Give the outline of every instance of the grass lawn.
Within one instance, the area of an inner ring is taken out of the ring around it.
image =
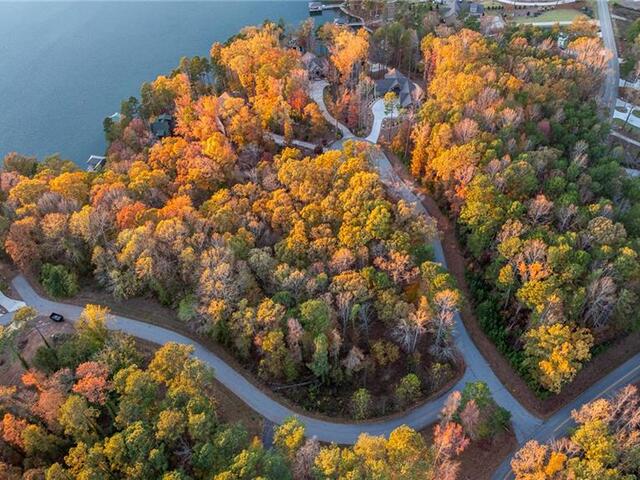
[[[478,3],[480,3],[486,7],[484,8],[497,7],[503,7],[503,9],[505,5],[501,3],[496,0],[482,0]]]
[[[582,13],[577,10],[571,9],[555,9],[550,11],[542,13],[539,17],[521,17],[516,20],[517,23],[534,23],[551,22],[572,21]]]

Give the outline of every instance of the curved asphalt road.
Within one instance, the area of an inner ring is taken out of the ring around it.
[[[640,379],[640,352],[591,386],[573,401],[554,414],[539,427],[532,436],[524,441],[519,441],[520,446],[530,440],[536,440],[542,444],[567,435],[574,424],[571,415],[571,411],[598,398],[612,396],[621,388],[630,383],[637,383]],[[510,455],[502,463],[493,476],[494,480],[514,479],[510,463],[514,456]]]
[[[473,342],[465,328],[459,314],[455,315],[454,344],[463,357],[466,365],[466,372],[454,388],[460,390],[467,382],[480,381],[486,382],[490,389],[496,402],[511,412],[513,426],[518,440],[529,438],[540,424],[541,420],[526,410],[511,394],[502,384]],[[350,139],[375,144],[379,137],[383,120],[386,116],[383,99],[379,99],[373,103],[372,110],[374,117],[371,133],[365,138],[356,137],[350,130],[331,115],[326,107],[323,94],[324,88],[328,85],[326,81],[311,82],[310,96],[319,106],[321,111],[329,123],[337,127],[343,133],[343,139],[334,144],[332,148],[339,148],[344,140]],[[369,153],[372,163],[378,171],[383,182],[397,196],[414,205],[417,210],[425,216],[429,216],[418,195],[414,191],[414,186],[406,183],[396,175],[389,160],[381,149],[372,145]],[[446,267],[446,260],[439,239],[435,239],[433,243],[435,260]],[[445,395],[430,403],[441,406],[445,399]],[[437,415],[433,415],[424,425],[437,420]]]
[[[343,444],[353,444],[361,433],[366,432],[373,435],[387,435],[398,426],[407,425],[417,430],[421,429],[438,420],[438,414],[444,403],[446,395],[420,406],[396,418],[379,422],[347,424],[318,419],[296,413],[276,401],[264,393],[216,355],[198,343],[178,333],[161,327],[118,315],[112,315],[108,323],[109,329],[120,330],[136,337],[162,345],[168,342],[174,342],[192,345],[195,349],[194,355],[214,369],[216,378],[254,410],[275,424],[280,424],[288,417],[295,415],[305,424],[307,436],[315,436],[322,441]],[[12,285],[26,304],[37,309],[42,315],[48,315],[54,311],[75,322],[82,312],[82,307],[53,301],[41,297],[31,286],[23,276],[19,275],[12,281]],[[498,389],[506,393],[492,373],[465,332],[456,338],[457,347],[463,352],[469,368],[455,388],[462,388],[466,382],[481,379],[487,381],[485,369],[489,369],[490,383],[495,396]],[[5,324],[11,321],[13,314],[7,314],[0,317],[0,322]]]
[[[407,425],[415,429],[421,429],[436,421],[447,396],[442,396],[393,419],[376,422],[348,424],[334,422],[297,414],[264,393],[217,356],[198,343],[173,331],[115,314],[109,321],[109,327],[158,344],[175,342],[193,345],[195,350],[194,355],[215,370],[216,378],[253,409],[272,422],[280,424],[289,416],[295,415],[305,424],[307,435],[316,437],[322,441],[343,444],[353,444],[361,433],[376,435],[387,435],[400,425]],[[511,411],[514,428],[519,442],[523,443],[530,438],[546,438],[567,428],[570,410],[640,376],[640,353],[593,386],[577,399],[544,423],[525,409],[502,385],[465,330],[459,315],[456,315],[455,345],[463,357],[467,367],[463,377],[453,388],[461,390],[466,382],[481,380],[487,383],[497,403]],[[36,293],[21,274],[13,280],[12,284],[23,300],[44,315],[56,311],[75,321],[82,311],[81,307],[47,300]],[[388,159],[380,149],[372,146],[371,155],[373,164],[378,168],[383,182],[399,196],[409,202],[414,203],[420,212],[427,215],[426,211],[411,187],[396,176]],[[317,101],[328,120],[346,131],[344,137],[367,141],[353,136],[349,130],[331,117],[324,104],[322,97],[324,87],[317,84],[312,87],[312,98]],[[440,241],[436,239],[433,244],[436,260],[447,266]],[[379,133],[378,128],[366,140],[375,141]],[[0,317],[1,324],[11,320],[12,314]],[[379,116],[382,109],[374,104],[374,114]],[[374,125],[381,125],[381,121],[375,121]],[[509,467],[506,460],[506,472]]]
[[[158,344],[173,342],[189,344],[195,348],[195,355],[215,370],[216,378],[253,409],[273,423],[280,424],[288,417],[295,415],[305,424],[307,436],[315,436],[322,441],[343,444],[354,444],[361,432],[376,435],[387,435],[398,426],[406,425],[419,430],[437,421],[439,413],[446,399],[446,394],[392,419],[376,422],[349,424],[328,421],[297,414],[264,393],[216,355],[198,343],[173,331],[126,317],[113,315],[109,323],[109,327]],[[463,357],[467,368],[463,376],[453,388],[462,389],[467,382],[482,380],[488,384],[497,402],[511,411],[517,437],[522,440],[531,436],[541,422],[520,405],[517,401],[502,385],[467,333],[459,315],[456,315],[455,345]],[[77,319],[82,311],[82,307],[47,300],[36,293],[21,274],[13,280],[12,285],[26,303],[46,315],[53,311],[60,313],[72,320]],[[407,185],[395,175],[388,159],[380,149],[372,145],[371,154],[372,161],[379,171],[382,179],[397,195],[411,203],[423,214],[428,215],[419,199]],[[331,117],[324,104],[322,94],[325,84],[312,84],[312,95],[329,121],[343,131],[343,137],[367,141],[356,137],[344,126]],[[377,141],[384,113],[383,105],[380,100],[372,107],[376,118],[374,122],[375,127],[368,139],[372,142]],[[434,243],[435,259],[446,265],[440,241],[436,239]],[[4,315],[0,321],[5,323],[11,320],[11,315]]]
[[[628,384],[640,381],[640,352],[586,390],[579,396],[544,422],[525,410],[497,379],[486,362],[469,337],[459,317],[456,315],[456,345],[462,354],[467,364],[467,371],[455,388],[460,390],[466,381],[482,380],[487,382],[494,396],[499,404],[511,411],[513,423],[519,445],[523,445],[529,440],[534,439],[542,443],[565,435],[572,426],[571,411],[600,397],[613,394],[620,388]],[[412,187],[396,176],[388,159],[380,149],[371,147],[371,160],[378,170],[384,183],[403,199],[413,203],[423,214],[428,215],[419,199],[420,194],[415,194]],[[371,134],[364,140],[373,143],[377,143],[384,114],[384,104],[379,100],[372,105],[374,120]],[[311,89],[311,97],[319,103],[329,122],[339,126],[341,130],[348,129],[329,114],[324,105],[322,91],[326,83],[318,82],[317,87]],[[510,466],[512,456],[508,456],[502,463],[494,475],[494,480],[513,478]],[[434,247],[436,260],[447,266],[440,243],[436,240]],[[617,77],[617,73],[607,78],[610,86]],[[351,133],[348,138],[357,139]]]

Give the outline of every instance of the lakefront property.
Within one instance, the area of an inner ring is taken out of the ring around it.
[[[339,479],[633,479],[640,475],[640,322],[640,165],[633,125],[640,17],[632,4],[508,1],[365,2],[351,1],[291,4],[305,14],[301,21],[245,23],[198,54],[175,58],[176,68],[155,72],[102,123],[105,144],[75,162],[58,153],[41,158],[2,150],[0,210],[0,479],[276,480]],[[174,27],[186,32],[197,23],[181,23],[177,15]],[[165,18],[160,3],[146,14]],[[30,24],[6,10],[18,27]],[[248,8],[229,1],[226,10]],[[117,72],[108,79],[116,89]]]

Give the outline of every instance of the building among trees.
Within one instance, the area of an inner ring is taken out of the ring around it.
[[[423,95],[423,90],[399,71],[395,69],[389,69],[383,78],[375,81],[375,95],[381,97],[390,92],[394,92],[398,95],[399,103],[402,108],[414,107],[418,105]]]
[[[317,80],[324,79],[328,72],[329,63],[328,65],[328,59],[319,57],[311,52],[307,52],[300,58],[303,64],[308,73],[308,78],[311,80]]]

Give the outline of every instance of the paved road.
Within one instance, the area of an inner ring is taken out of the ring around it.
[[[534,439],[541,443],[545,443],[552,440],[566,435],[573,424],[570,414],[572,410],[603,396],[610,395],[625,385],[640,380],[640,354],[638,354],[593,385],[572,402],[557,412],[543,423],[535,432],[530,439]],[[615,115],[615,109],[620,81],[618,56],[611,17],[607,0],[597,0],[598,13],[604,46],[612,53],[602,90],[602,102],[609,112],[610,116]],[[513,455],[504,460],[493,476],[493,480],[501,480],[514,478],[510,465]],[[635,144],[640,145],[635,141],[613,130],[612,135]],[[520,445],[527,443],[519,440]]]
[[[570,416],[571,411],[598,398],[610,396],[626,385],[640,381],[640,352],[593,385],[572,402],[557,412],[542,424],[528,440],[536,440],[541,444],[566,435],[574,424]],[[509,456],[500,466],[493,476],[493,480],[502,480],[514,478],[510,465],[513,456]],[[520,446],[527,442],[519,441]]]
[[[454,389],[462,389],[466,383],[481,380],[487,383],[497,403],[510,411],[512,415],[512,421],[517,439],[527,439],[541,423],[540,419],[527,411],[511,394],[502,384],[473,342],[465,328],[460,316],[456,313],[455,322],[454,342],[456,347],[463,357],[467,368],[463,377],[456,385]],[[428,217],[428,213],[414,190],[415,186],[408,184],[395,174],[391,163],[382,150],[373,144],[378,139],[383,119],[386,117],[383,101],[379,98],[372,106],[374,117],[372,132],[366,139],[357,137],[344,125],[337,121],[328,111],[324,103],[323,91],[327,82],[312,82],[311,87],[311,98],[317,102],[327,121],[343,131],[344,139],[333,144],[331,148],[340,148],[345,139],[359,140],[372,144],[370,152],[371,161],[378,171],[383,182],[392,191],[399,197],[412,204],[422,214]],[[439,238],[433,242],[435,260],[446,267],[446,261]],[[432,403],[439,405],[443,403],[444,398],[440,398]]]
[[[279,424],[295,413],[264,393],[216,355],[198,343],[173,331],[126,317],[116,315],[109,321],[109,327],[158,344],[173,342],[192,344],[195,349],[195,356],[214,368],[217,379],[253,409],[270,421]],[[525,410],[500,382],[467,333],[459,315],[455,317],[454,344],[462,355],[467,367],[463,376],[453,388],[462,389],[467,382],[482,380],[488,384],[497,402],[511,411],[516,434],[519,439],[528,438],[540,424],[540,420]],[[351,444],[355,442],[360,434],[366,432],[373,435],[387,435],[400,425],[407,425],[417,430],[421,429],[435,422],[446,398],[444,394],[437,398],[393,419],[379,422],[347,424],[322,420],[302,415],[297,415],[305,425],[308,436],[315,436],[321,441]],[[372,161],[379,171],[382,179],[397,195],[411,203],[424,215],[428,215],[419,199],[409,186],[396,176],[388,159],[380,149],[372,145],[371,155]],[[22,275],[13,280],[13,286],[24,301],[46,315],[53,311],[60,313],[73,320],[81,314],[80,307],[47,300],[37,294]],[[338,126],[343,132],[344,137],[363,141],[352,134],[346,126],[342,125],[330,116],[324,104],[321,87],[316,87],[315,98],[321,99],[318,103],[328,120]],[[436,260],[447,266],[440,241],[436,239],[433,246]],[[5,323],[10,320],[10,314],[0,318]],[[383,109],[375,108],[378,116],[384,114]],[[373,133],[376,139],[380,129],[379,125]],[[374,123],[380,125],[382,121],[378,118]]]
[[[609,111],[611,115],[613,114],[618,94],[619,76],[619,68],[618,55],[611,17],[607,0],[597,0],[598,13],[604,46],[610,51],[612,55],[609,62],[603,89],[603,93],[602,97],[603,103]]]
[[[25,306],[25,303],[21,301],[12,299],[6,296],[0,291],[0,306],[8,312],[14,312],[19,309]]]
[[[110,329],[119,330],[142,339],[159,344],[174,342],[191,345],[195,348],[194,355],[214,369],[216,378],[254,410],[275,424],[281,424],[286,418],[295,415],[305,424],[307,435],[316,437],[322,441],[343,444],[353,444],[361,433],[365,432],[374,435],[387,435],[398,426],[407,425],[418,431],[437,421],[439,413],[446,399],[446,395],[425,404],[393,419],[379,422],[348,424],[329,421],[298,414],[267,395],[219,357],[195,341],[171,330],[119,315],[113,315],[107,324]],[[489,382],[498,401],[502,403],[504,395],[508,395],[500,385],[464,330],[456,336],[456,345],[464,354],[468,367],[463,377],[454,388],[459,389],[467,382],[481,379]],[[13,280],[12,285],[26,304],[35,308],[44,316],[56,311],[72,321],[76,321],[82,311],[81,307],[53,301],[41,297],[31,286],[23,276],[19,275]],[[7,324],[12,318],[11,314],[0,316],[0,323]],[[528,436],[529,432],[523,432],[523,437]],[[456,318],[457,324],[461,325],[460,319]],[[524,416],[531,417],[525,410]]]
[[[459,316],[456,316],[456,331],[455,342],[467,365],[467,370],[463,378],[455,388],[459,389],[467,382],[479,379],[486,381],[498,403],[512,412],[514,428],[519,445],[523,445],[528,440],[535,439],[542,443],[564,435],[572,425],[570,412],[580,406],[604,395],[611,394],[626,384],[640,380],[640,353],[597,382],[575,399],[544,422],[531,414],[507,391],[497,378],[468,335]],[[414,190],[413,185],[408,185],[396,175],[388,158],[379,148],[372,146],[371,159],[379,172],[384,183],[400,197],[415,204],[424,215],[428,215]],[[511,456],[508,456],[494,474],[494,480],[502,480],[506,478],[513,478],[510,469]],[[440,242],[435,241],[434,248],[436,260],[447,266]],[[382,123],[385,108],[374,108],[374,126]],[[378,138],[380,127],[376,127],[368,139],[360,139],[368,141]],[[334,124],[338,123],[330,114],[327,120]],[[323,101],[322,95],[316,95],[317,101]],[[352,140],[358,138],[351,135]]]
[[[315,436],[321,441],[345,444],[354,444],[360,433],[365,432],[375,435],[388,434],[399,426],[405,424],[417,429],[421,429],[436,421],[443,400],[426,404],[395,419],[382,422],[375,422],[356,424],[346,424],[321,420],[297,414],[264,393],[216,355],[198,343],[178,333],[161,327],[118,315],[113,315],[108,324],[109,328],[119,330],[142,339],[159,344],[174,342],[193,345],[195,352],[195,356],[213,368],[217,379],[254,410],[275,424],[280,424],[287,418],[296,414],[305,425],[308,436]],[[48,315],[53,311],[61,314],[71,321],[75,321],[82,311],[82,307],[52,301],[41,297],[31,286],[23,276],[19,275],[11,283],[23,300],[43,314]],[[5,315],[0,318],[0,323],[7,324],[12,315]]]

